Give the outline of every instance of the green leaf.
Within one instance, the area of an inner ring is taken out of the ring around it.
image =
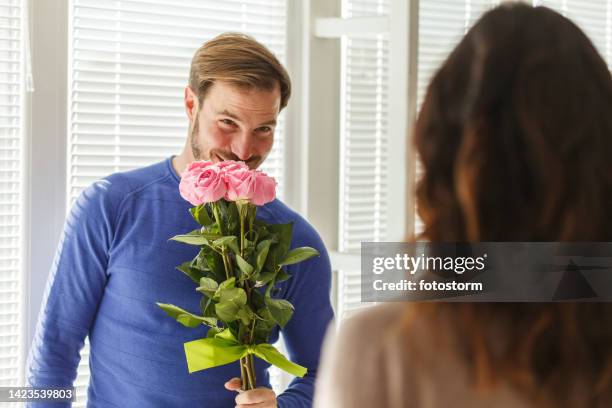
[[[218,317],[225,322],[231,322],[239,318],[238,313],[246,304],[247,300],[246,292],[241,288],[230,288],[221,292],[219,302],[214,306]]]
[[[270,312],[270,309],[266,306],[267,307],[260,308],[257,312],[258,317],[262,320],[260,320],[263,326],[264,324],[270,331],[277,323],[275,319]]]
[[[275,282],[282,282],[287,280],[293,276],[289,274],[283,269],[281,269],[277,274],[275,280]]]
[[[202,277],[199,282],[200,286],[195,289],[199,292],[203,293],[209,297],[213,297],[217,290],[219,286],[217,282],[213,279],[205,277]]]
[[[290,247],[292,234],[293,223],[286,224],[271,224],[267,226],[269,231],[274,234],[277,241],[277,243],[271,245],[264,265],[266,270],[275,270],[279,263],[285,256]]]
[[[260,242],[257,246],[256,251],[256,269],[258,272],[262,270],[269,251],[270,246],[273,242],[270,240],[265,240]]]
[[[207,209],[205,204],[201,204],[201,205],[194,207],[189,210],[194,219],[198,223],[203,226],[207,226],[212,225],[213,221],[208,213]]]
[[[214,203],[217,207],[220,216],[222,221],[223,221],[226,216],[228,202],[223,199],[220,199]]]
[[[171,238],[171,240],[172,240],[193,245],[204,245],[208,244],[208,239],[200,235],[177,235]]]
[[[254,315],[250,308],[249,309],[248,305],[245,305],[237,311],[237,316],[245,326],[249,326],[250,323]]]
[[[233,287],[235,288],[230,288],[223,291],[220,295],[220,302],[231,302],[241,306],[245,305],[247,301],[247,296],[245,291],[241,288]]]
[[[217,247],[224,246],[228,246],[229,242],[234,241],[236,241],[236,237],[234,236],[224,236],[222,237],[217,239],[213,241],[213,246]]]
[[[232,303],[217,303],[215,306],[215,310],[217,315],[222,321],[227,322],[233,322],[238,318],[237,314],[240,309],[236,304]]]
[[[260,239],[264,240],[271,237],[271,235],[267,228],[266,224],[261,224],[259,221],[254,223],[254,228],[257,232]]]
[[[229,247],[234,253],[239,253],[240,251],[237,244],[237,237],[235,236],[226,236],[217,239],[212,243],[214,247],[220,248],[223,246]]]
[[[249,306],[256,310],[265,307],[265,303],[264,294],[259,290],[252,290],[251,292],[251,296],[249,304]]]
[[[247,253],[252,253],[255,248],[255,242],[250,240],[246,238],[244,240],[245,249],[244,247],[244,252]]]
[[[264,271],[257,276],[256,281],[256,287],[260,287],[268,283],[275,277],[275,273],[268,271]]]
[[[213,298],[217,301],[220,299],[222,294],[226,291],[235,288],[236,280],[235,276],[230,278],[222,282],[219,285]]]
[[[253,267],[238,254],[236,254],[236,260],[239,268],[245,275],[250,276],[252,273],[254,269]]]
[[[264,307],[257,310],[257,319],[255,325],[255,343],[268,343],[270,333],[277,323],[267,307]]]
[[[283,260],[279,264],[280,266],[287,265],[295,264],[315,256],[319,256],[319,252],[315,249],[310,247],[298,247],[300,248],[295,248],[288,252]]]
[[[225,235],[239,235],[239,217],[238,210],[236,206],[233,202],[228,202],[222,199],[216,202],[218,206],[221,217],[221,222],[224,224],[222,229],[225,233]]]
[[[227,322],[225,325],[229,331],[229,332],[234,339],[241,338],[243,338],[239,336],[240,327],[245,327],[241,325],[236,321],[232,322]],[[227,333],[226,329],[216,336],[217,338],[225,332],[226,333]]]
[[[214,309],[214,304],[212,301],[212,299],[205,296],[202,296],[200,302],[200,309],[203,317],[212,317],[216,318],[216,315]]]
[[[188,261],[183,263],[179,266],[176,267],[176,269],[182,272],[195,282],[199,283],[201,278],[203,277],[203,272],[196,268],[192,266],[192,261]]]
[[[266,300],[266,304],[268,307],[271,314],[274,318],[277,323],[282,327],[290,320],[293,314],[294,309],[293,305],[289,302],[283,299],[274,299],[267,297]]]
[[[236,278],[234,277],[232,277],[222,282],[219,286],[219,291],[224,291],[222,290],[230,289],[235,287]]]
[[[219,281],[223,281],[226,277],[225,268],[221,255],[219,254],[209,247],[203,247],[200,252],[198,256],[198,267],[210,270],[214,276],[215,280]]]
[[[187,327],[193,328],[203,324],[214,326],[217,324],[217,320],[213,318],[198,316],[184,310],[179,307],[170,304],[156,303],[161,309],[165,311],[168,315],[176,320],[180,323]]]
[[[218,238],[219,237],[223,236],[223,234],[219,226],[215,223],[213,223],[213,224],[205,228],[207,229],[207,233],[214,234],[216,234]]]
[[[214,239],[220,238],[220,236],[215,234],[202,233],[199,229],[187,234],[177,235],[169,239],[176,241],[186,243],[192,245],[209,245],[209,240]]]

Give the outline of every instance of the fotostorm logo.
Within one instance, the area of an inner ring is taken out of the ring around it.
[[[477,257],[452,257],[426,256],[422,254],[419,256],[411,256],[407,254],[397,254],[393,257],[377,257],[373,258],[373,273],[378,275],[382,274],[386,271],[397,270],[395,271],[403,270],[408,272],[412,275],[420,270],[425,271],[452,271],[461,276],[464,272],[481,271],[485,269],[485,262],[487,254]]]

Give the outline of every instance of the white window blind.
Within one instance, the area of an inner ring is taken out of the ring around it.
[[[420,107],[428,84],[437,69],[478,17],[489,7],[498,2],[482,0],[472,1],[442,0],[421,0],[419,4],[418,66],[418,88],[417,92],[418,106]]]
[[[499,4],[500,0],[475,0],[471,1],[445,0],[420,0],[419,7],[418,89],[418,107],[422,104],[427,85],[436,71],[449,53],[455,47],[466,32],[486,10]],[[612,63],[612,0],[534,0],[531,4],[535,6],[542,5],[553,9],[574,21],[590,38],[600,53],[607,61],[609,68]],[[418,216],[415,228],[417,232],[422,232],[422,224]],[[417,163],[417,177],[421,174],[422,168]]]
[[[286,11],[285,0],[184,0],[180,2],[168,0],[73,0],[71,7],[70,52],[70,115],[68,187],[71,206],[82,189],[95,180],[111,173],[148,165],[180,152],[186,140],[188,123],[183,106],[183,90],[187,84],[190,62],[195,51],[204,42],[223,32],[238,31],[252,35],[272,50],[281,62],[285,63]],[[279,197],[283,197],[284,147],[284,120],[281,114],[275,135],[274,148],[261,168],[277,179]],[[77,382],[77,406],[85,406],[86,390],[89,376],[87,367],[88,345],[83,349]],[[279,373],[275,371],[271,373],[273,382],[279,383]]]
[[[21,331],[22,309],[22,278],[21,268],[22,214],[23,210],[22,197],[23,180],[22,167],[23,136],[22,131],[23,72],[23,5],[21,0],[1,0],[0,5],[0,87],[2,91],[0,95],[0,262],[0,386],[20,386],[20,367],[23,353]]]
[[[342,38],[341,128],[340,141],[340,171],[339,252],[358,254],[362,241],[380,241],[385,239],[387,222],[386,195],[387,170],[386,166],[387,146],[388,79],[389,49],[387,33],[367,36],[346,36]],[[338,273],[337,313],[340,320],[351,312],[363,306],[360,301],[360,270],[340,269]],[[369,17],[388,14],[388,0],[347,0],[343,2],[342,18]]]

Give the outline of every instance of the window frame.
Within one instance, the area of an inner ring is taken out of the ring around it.
[[[389,34],[389,61],[399,62],[389,66],[388,95],[389,116],[388,121],[387,173],[387,209],[388,221],[386,241],[402,241],[414,232],[415,212],[407,210],[414,207],[414,188],[415,166],[411,164],[415,159],[415,153],[410,142],[412,138],[412,125],[416,116],[416,77],[418,46],[418,15],[419,1],[389,0],[389,16],[369,16],[350,18],[340,18],[340,13],[332,17],[320,15],[316,18],[312,35],[320,41],[334,41],[339,44],[343,36],[356,35]],[[342,253],[338,250],[339,232],[338,224],[340,207],[337,201],[333,212],[323,210],[324,219],[320,223],[326,225],[334,225],[336,230],[334,237],[321,233],[328,247],[334,273],[334,289],[336,313],[340,317],[345,316],[338,288],[342,283],[342,278],[336,271],[343,270],[360,271],[360,253]],[[321,168],[315,166],[308,174],[316,180],[323,180],[328,176]],[[336,54],[329,53],[325,61],[341,59],[340,51]],[[336,133],[327,135],[328,139],[340,139],[340,122]],[[339,198],[339,189],[335,189],[335,197]],[[339,107],[341,103],[339,95],[336,102]],[[327,145],[331,149],[337,149],[337,146]],[[306,216],[315,214],[306,210]],[[337,174],[338,185],[341,175]]]

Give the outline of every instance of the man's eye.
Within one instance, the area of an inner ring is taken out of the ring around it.
[[[261,133],[268,133],[272,131],[272,129],[268,126],[265,126],[258,128],[258,131]]]
[[[221,122],[225,125],[227,125],[231,126],[235,125],[235,122],[229,119],[221,119],[220,122]]]

